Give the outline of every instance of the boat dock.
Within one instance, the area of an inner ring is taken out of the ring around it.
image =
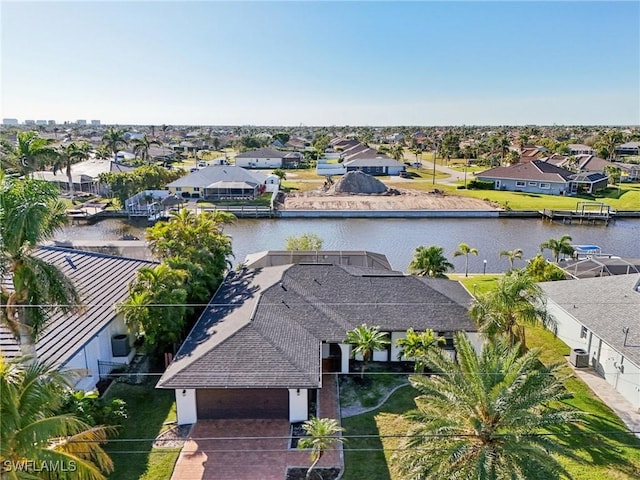
[[[555,220],[560,221],[564,224],[572,224],[575,220],[581,224],[586,222],[594,224],[600,222],[608,225],[611,220],[615,220],[615,210],[603,203],[591,202],[578,202],[575,210],[563,210],[545,209],[539,212],[543,219],[547,219],[551,221]]]

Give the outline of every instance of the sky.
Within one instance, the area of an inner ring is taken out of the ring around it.
[[[640,125],[640,1],[440,2],[248,1],[108,1],[4,1],[0,2],[1,117],[66,121],[99,119],[103,124],[172,125],[425,125]]]

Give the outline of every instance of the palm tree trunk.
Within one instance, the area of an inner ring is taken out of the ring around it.
[[[71,171],[71,163],[69,160],[66,167],[66,171],[68,182],[69,191],[71,199],[73,199],[74,195],[74,189],[72,176]]]
[[[468,255],[465,255],[465,277],[468,277]]]
[[[322,450],[319,450],[317,455],[315,459],[308,469],[306,473],[305,479],[308,480],[311,478],[311,473],[315,468],[319,461],[322,455]]]
[[[31,330],[28,326],[21,322],[18,322],[17,327],[19,338],[19,346],[21,354],[25,356],[29,357],[28,363],[31,364],[37,360],[37,356],[34,339],[31,333]]]

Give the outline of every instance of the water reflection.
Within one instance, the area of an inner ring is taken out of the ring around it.
[[[446,254],[459,272],[464,270],[464,257],[452,257],[458,244],[464,242],[478,249],[479,256],[469,256],[469,272],[482,273],[483,260],[487,259],[487,272],[504,271],[508,266],[508,259],[499,257],[499,251],[520,248],[524,251],[523,259],[530,258],[539,252],[539,244],[553,237],[557,238],[564,234],[571,235],[575,244],[593,244],[601,246],[604,253],[640,258],[640,219],[619,219],[609,226],[597,225],[572,225],[552,224],[536,219],[293,219],[262,220],[238,220],[236,224],[226,227],[225,232],[232,236],[236,264],[242,261],[248,253],[265,250],[284,248],[286,237],[312,232],[324,239],[324,249],[341,250],[370,250],[386,254],[393,268],[405,271],[415,248],[420,245],[438,245],[444,248]],[[56,240],[110,240],[119,239],[126,235],[132,235],[143,239],[146,222],[131,223],[117,219],[106,219],[89,226],[70,226],[56,236]],[[551,258],[548,250],[544,256]]]

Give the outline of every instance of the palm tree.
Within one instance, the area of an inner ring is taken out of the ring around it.
[[[398,357],[400,359],[404,357],[414,360],[415,364],[415,372],[424,372],[425,363],[429,350],[435,347],[440,343],[445,343],[445,338],[434,334],[433,330],[429,329],[424,332],[416,333],[411,327],[406,333],[406,337],[398,339],[395,343],[402,349]]]
[[[101,139],[112,153],[114,162],[117,162],[117,154],[120,149],[126,147],[128,142],[125,138],[125,130],[113,127],[109,127]]]
[[[325,451],[331,448],[337,443],[344,443],[345,440],[339,435],[344,430],[335,419],[313,417],[303,423],[303,429],[308,436],[299,440],[298,448],[303,449],[312,449],[311,455],[312,463],[306,473],[305,479],[310,479],[311,473],[316,466]]]
[[[454,268],[453,264],[450,263],[444,255],[444,251],[443,247],[433,246],[428,247],[420,246],[415,250],[413,259],[409,265],[409,273],[418,276],[426,276],[436,278],[440,278],[445,277],[446,272]]]
[[[45,466],[58,466],[59,470],[72,471],[72,478],[99,480],[107,478],[104,474],[113,471],[112,461],[101,446],[115,429],[103,426],[91,427],[72,414],[59,414],[64,397],[61,393],[78,379],[68,371],[61,373],[48,364],[27,362],[25,356],[9,362],[0,354],[0,436],[0,475],[2,479],[44,479],[57,478]]]
[[[571,477],[555,455],[571,453],[552,436],[540,434],[541,430],[553,427],[563,428],[567,423],[582,421],[581,412],[563,407],[559,402],[567,396],[562,379],[557,376],[561,365],[542,366],[537,349],[520,356],[518,345],[511,345],[504,339],[486,344],[480,355],[476,352],[464,333],[457,333],[454,338],[457,354],[456,361],[447,353],[438,349],[431,350],[427,365],[436,375],[410,377],[410,383],[421,393],[416,399],[417,409],[405,415],[412,423],[404,443],[392,457],[399,471],[408,478],[435,480],[451,478],[499,480],[522,480],[537,478],[552,480]]]
[[[621,132],[617,130],[611,130],[604,133],[598,144],[604,149],[609,160],[615,160],[615,149],[618,144],[622,143],[623,139],[623,136]]]
[[[94,151],[96,159],[102,159],[100,160],[108,159],[111,154],[110,150],[107,146],[103,144],[104,145],[99,145]]]
[[[56,231],[67,222],[66,207],[58,198],[58,190],[54,185],[47,182],[31,179],[21,180],[6,178],[0,170],[0,235],[2,239],[0,255],[0,273],[11,273],[12,287],[0,282],[1,318],[17,339],[23,354],[35,358],[35,342],[54,312],[77,313],[81,311],[80,298],[71,281],[55,266],[45,262],[34,255],[34,251],[37,245],[51,238]]]
[[[396,144],[391,150],[392,156],[395,160],[400,161],[404,158],[404,150],[402,145],[400,144]]]
[[[518,341],[526,347],[524,325],[536,325],[541,322],[546,324],[549,320],[543,309],[538,306],[542,304],[541,289],[533,279],[524,272],[515,270],[500,279],[495,289],[483,295],[478,295],[471,307],[469,312],[471,317],[478,323],[481,332],[490,338],[505,334],[509,337],[510,343],[514,344]]]
[[[133,152],[136,156],[139,154],[144,163],[149,163],[149,151],[152,146],[159,146],[161,145],[160,141],[149,139],[145,133],[142,138],[133,140]]]
[[[457,250],[454,253],[454,257],[465,255],[465,277],[468,277],[468,256],[471,254],[478,256],[478,250],[469,246],[468,244],[464,243],[460,243]]]
[[[575,250],[571,245],[572,237],[567,234],[565,234],[558,239],[552,238],[540,244],[540,249],[542,253],[546,249],[553,251],[554,261],[558,263],[560,254],[563,254],[571,256],[573,255]]]
[[[345,343],[352,345],[352,355],[360,354],[362,357],[361,378],[364,378],[364,374],[367,362],[370,361],[375,350],[383,350],[390,342],[386,333],[381,332],[378,326],[370,326],[362,324],[347,332]]]
[[[74,195],[74,189],[71,168],[72,164],[86,160],[89,156],[90,147],[88,143],[84,142],[79,144],[73,142],[65,146],[61,146],[60,150],[58,153],[58,160],[53,167],[53,174],[55,175],[58,170],[62,170],[63,166],[65,168],[68,181],[68,188],[72,199]]]
[[[523,254],[522,250],[518,248],[519,249],[509,250],[503,250],[499,252],[499,257],[507,256],[505,257],[507,257],[510,264],[510,270],[513,270],[514,262],[515,259],[521,259]]]
[[[17,137],[17,144],[14,146],[10,146],[8,153],[9,162],[14,164],[24,176],[40,169],[56,157],[56,151],[51,146],[52,140],[39,137],[36,132],[18,132]]]

